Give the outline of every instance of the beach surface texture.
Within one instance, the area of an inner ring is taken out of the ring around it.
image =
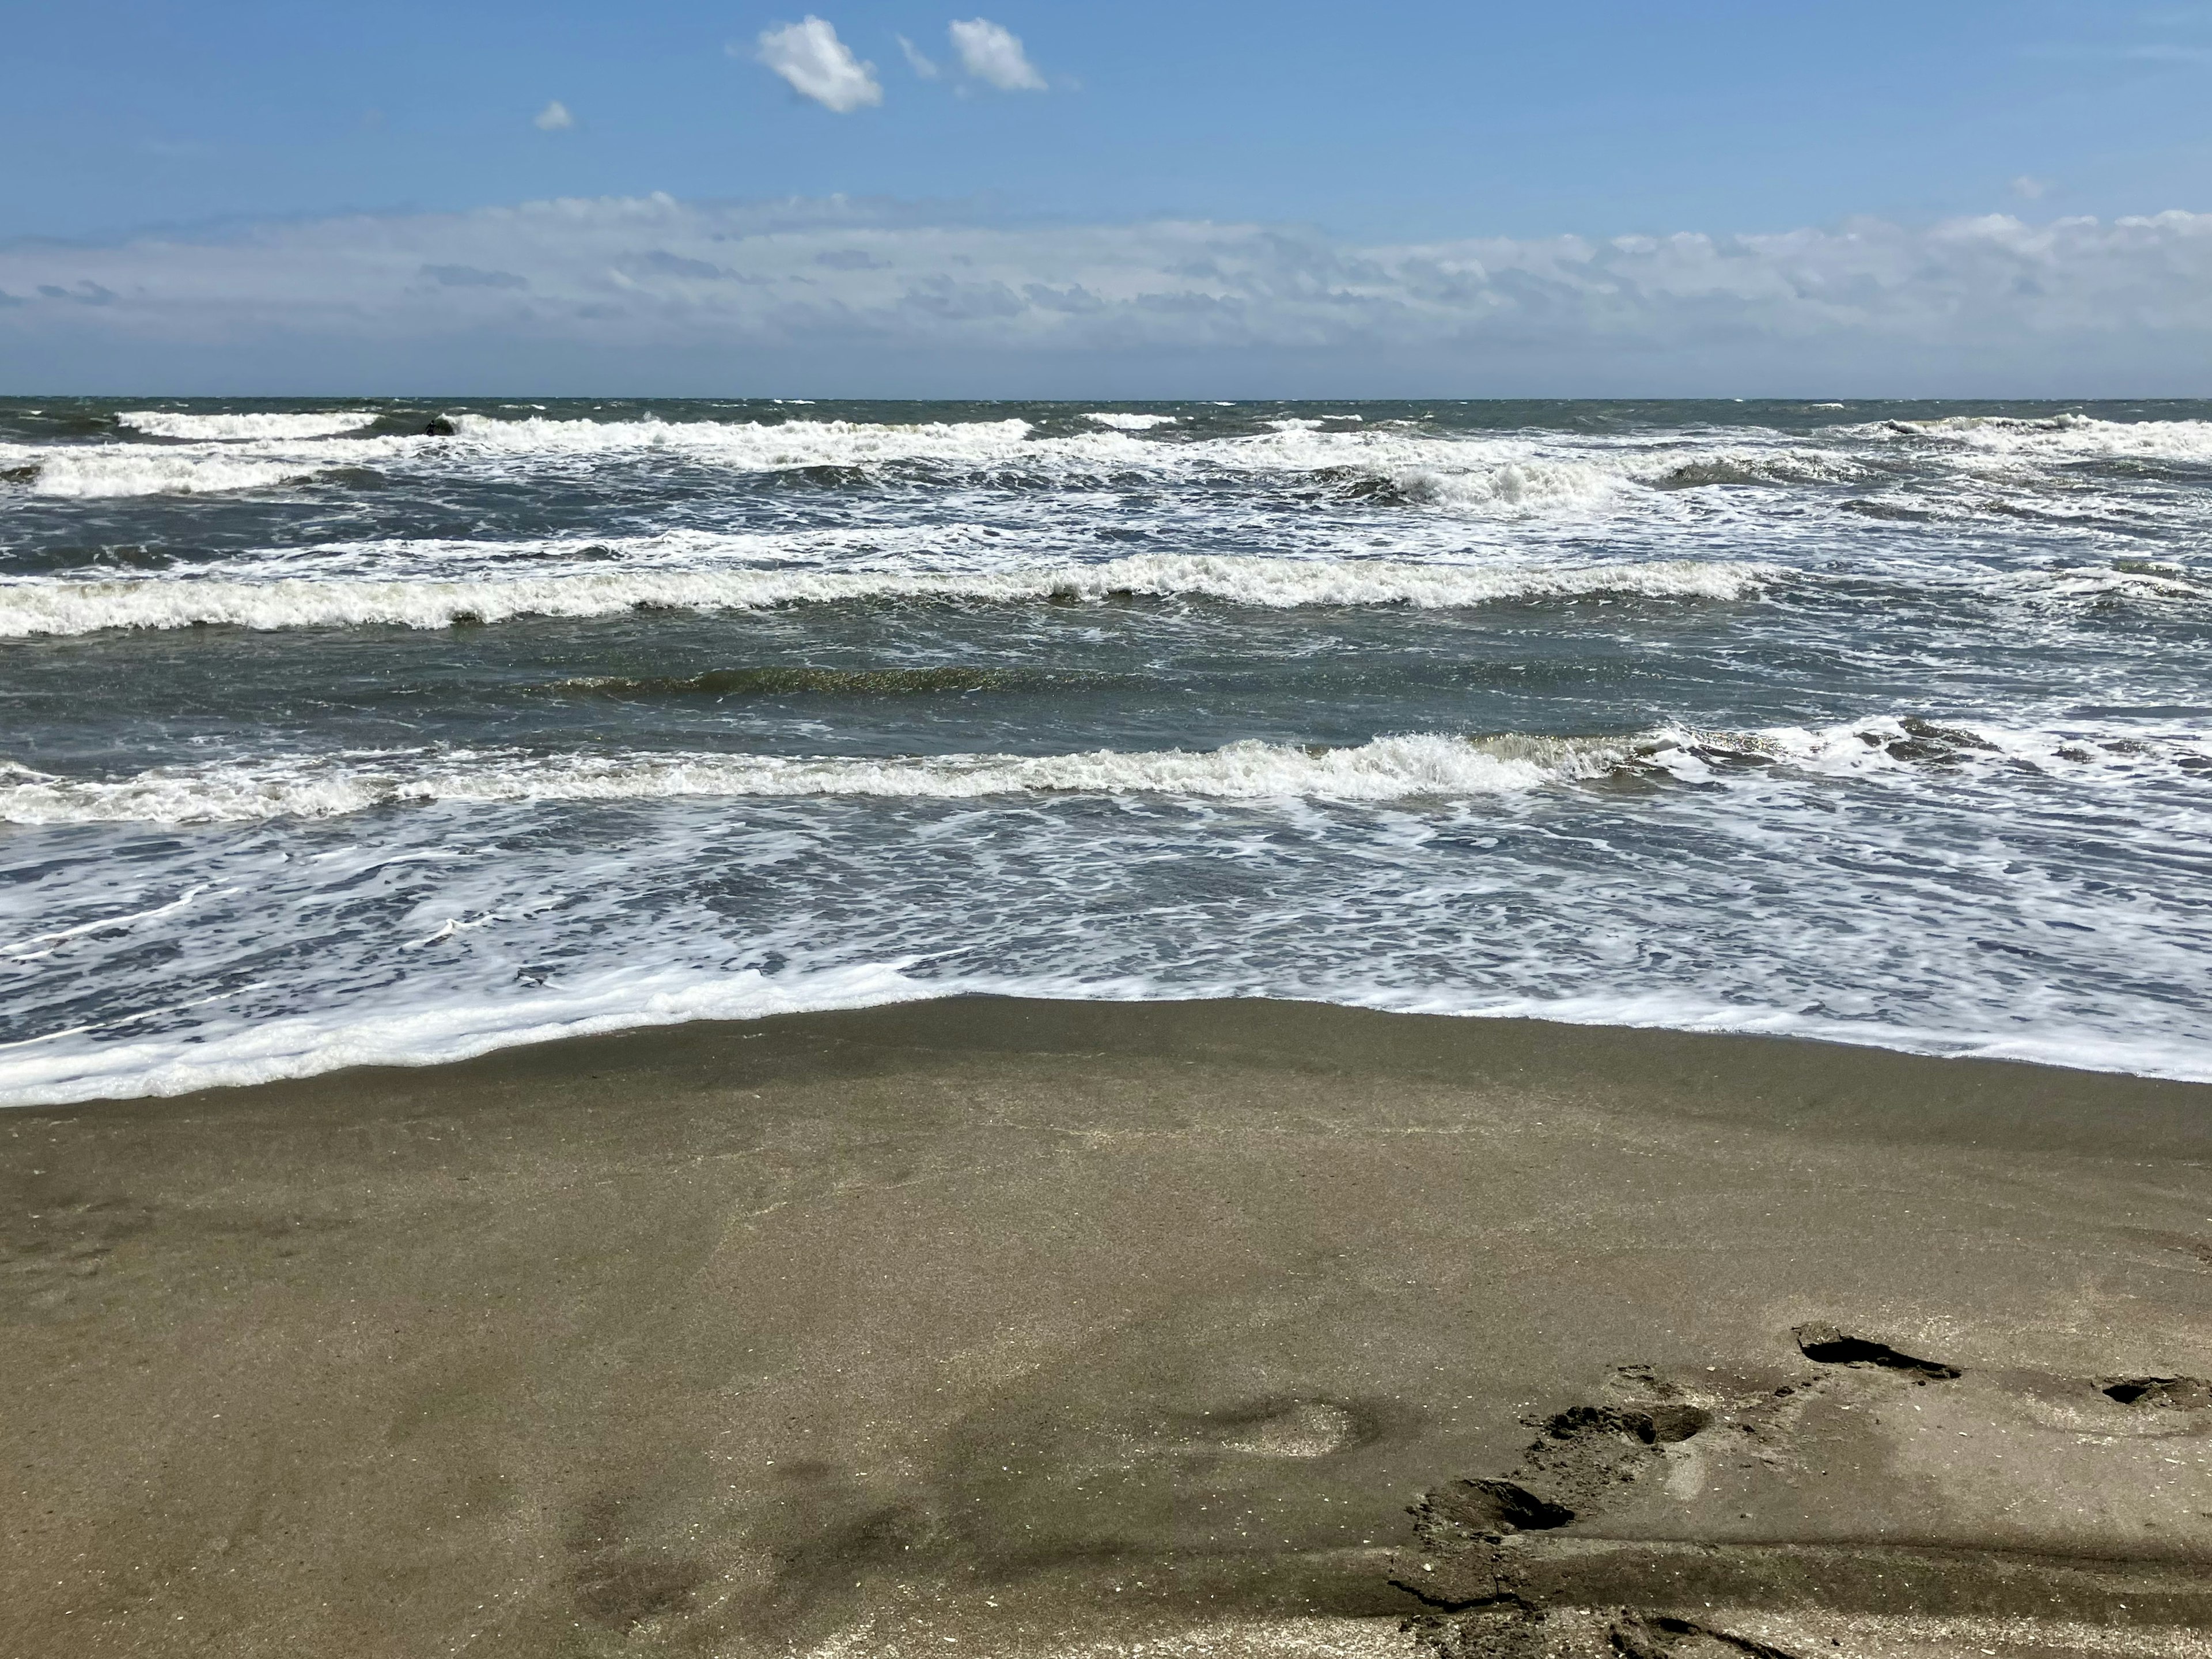
[[[1279,1001],[1113,1005],[974,998],[581,1037],[434,1067],[365,1069],[166,1099],[23,1108],[0,1117],[1,1656],[1113,1655],[2185,1655],[2212,1649],[2212,1086],[1783,1039],[1389,1014]]]

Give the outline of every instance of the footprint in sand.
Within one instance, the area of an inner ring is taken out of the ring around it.
[[[1822,1322],[1799,1325],[1791,1333],[1802,1353],[1816,1363],[1848,1365],[1869,1365],[1906,1373],[1919,1380],[1954,1380],[1963,1375],[1958,1366],[1910,1356],[1882,1342],[1845,1333],[1832,1323]]]
[[[1413,1505],[1414,1546],[1389,1552],[1389,1581],[1431,1608],[1412,1624],[1438,1659],[1802,1659],[1840,1650],[1925,1652],[1999,1650],[2124,1659],[2200,1652],[2212,1602],[2202,1563],[2212,1544],[2212,1492],[2201,1453],[2212,1381],[2179,1374],[2088,1377],[1926,1358],[1822,1321],[1796,1326],[1787,1339],[1812,1365],[1666,1376],[1650,1365],[1617,1367],[1600,1399],[1554,1413],[1504,1475],[1449,1481]]]
[[[1328,1456],[1372,1437],[1372,1430],[1361,1413],[1347,1405],[1321,1400],[1271,1401],[1207,1416],[1208,1437],[1220,1450],[1255,1456],[1289,1459],[1315,1459]]]
[[[2199,1378],[2177,1376],[2113,1379],[2099,1383],[2100,1390],[2108,1398],[2122,1405],[2143,1407],[2187,1410],[2212,1408],[2212,1382]]]

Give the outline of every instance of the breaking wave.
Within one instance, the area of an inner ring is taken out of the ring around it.
[[[196,414],[153,410],[122,411],[116,416],[118,425],[158,437],[207,441],[315,439],[354,432],[374,424],[380,417],[375,411],[216,414]]]
[[[1711,486],[1816,486],[1865,483],[1934,469],[1914,486],[1917,508],[1971,514],[1990,509],[1983,496],[1958,497],[1961,480],[1984,492],[1993,478],[2041,489],[2045,473],[2096,462],[2212,465],[2212,422],[1966,416],[1826,428],[1813,441],[1695,434],[1657,447],[1525,432],[1452,433],[1346,416],[1273,419],[1263,431],[1212,436],[1196,428],[1170,443],[1146,435],[1184,417],[1139,411],[1091,410],[1079,417],[1093,429],[1045,436],[1024,418],[896,422],[815,419],[720,421],[453,415],[450,435],[366,431],[380,418],[373,411],[192,414],[148,410],[115,417],[130,432],[182,442],[6,447],[0,470],[35,495],[82,498],[216,495],[267,489],[349,468],[506,479],[647,465],[659,457],[737,473],[860,476],[871,469],[918,468],[995,488],[1111,488],[1135,476],[1183,483],[1281,476],[1334,483],[1345,495],[1472,519],[1514,520],[1646,509],[1677,514],[1663,498]]]
[[[1613,740],[1510,737],[1486,740],[1418,734],[1380,738],[1357,747],[1332,749],[1242,742],[1209,751],[1093,752],[1030,757],[990,754],[869,759],[702,754],[545,757],[501,750],[412,752],[219,763],[204,768],[161,769],[113,781],[73,781],[15,768],[0,772],[0,821],[24,824],[115,822],[198,823],[332,817],[402,804],[599,801],[725,797],[782,798],[842,796],[954,799],[1042,793],[1152,793],[1218,799],[1316,799],[1376,800],[1515,792],[1609,770],[1629,757],[1629,745]]]
[[[270,487],[308,477],[339,463],[338,458],[307,462],[210,456],[146,446],[90,446],[46,451],[27,470],[29,489],[35,495],[84,499],[169,495],[227,494]]]
[[[1887,715],[1828,727],[1722,732],[1674,727],[1626,737],[1406,734],[1339,748],[1240,741],[1212,750],[1097,751],[1054,755],[963,754],[878,758],[715,754],[543,755],[513,750],[407,750],[296,757],[153,769],[117,780],[75,780],[0,763],[0,822],[25,824],[137,822],[190,823],[332,817],[403,805],[616,801],[713,798],[868,797],[950,799],[1043,794],[1150,794],[1216,800],[1310,799],[1370,802],[1498,795],[1623,774],[1704,783],[1779,767],[1823,776],[1961,769],[2080,777],[2153,771],[2163,776],[2212,775],[2212,756],[2194,742],[2166,736],[1992,729]]]
[[[1605,596],[1738,600],[1775,579],[1770,567],[1736,562],[1660,561],[1559,567],[1442,565],[1384,561],[1297,561],[1246,556],[1142,555],[1092,564],[946,574],[885,570],[605,571],[500,580],[136,580],[25,582],[0,586],[0,638],[222,623],[258,629],[377,625],[432,628],[529,616],[590,617],[646,608],[714,611],[854,601],[947,600],[1001,604],[1100,601],[1122,596],[1202,599],[1259,608],[1387,605],[1449,610],[1503,601]]]
[[[1716,486],[1814,484],[1861,482],[1871,475],[1872,470],[1850,456],[1802,450],[1761,453],[1724,452],[1674,462],[1646,477],[1644,481],[1660,489],[1686,489]]]
[[[588,457],[642,451],[672,452],[741,470],[757,471],[937,460],[975,464],[1003,462],[1015,456],[1032,429],[1024,420],[901,423],[830,421],[755,422],[562,420],[535,416],[515,421],[465,413],[455,418],[456,436],[441,441],[461,452],[488,455]]]
[[[2042,418],[1991,416],[1954,416],[1923,421],[1889,421],[1861,431],[1936,441],[1996,456],[2059,459],[2130,459],[2212,464],[2212,422],[2192,420],[2109,421],[2075,413]]]

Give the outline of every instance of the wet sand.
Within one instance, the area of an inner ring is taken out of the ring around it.
[[[1091,1005],[972,1000],[580,1039],[424,1070],[369,1069],[250,1090],[0,1115],[0,1438],[9,1481],[0,1562],[0,1656],[1146,1653],[1782,1654],[2212,1653],[2212,1395],[2190,1380],[2212,1376],[2212,1087],[1770,1040],[1395,1016],[1286,1004]]]

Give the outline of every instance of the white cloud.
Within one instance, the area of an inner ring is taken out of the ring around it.
[[[941,73],[939,65],[915,46],[913,42],[902,34],[899,34],[896,38],[911,70],[920,77],[927,80],[936,80]]]
[[[558,100],[551,100],[533,118],[533,125],[544,131],[568,131],[574,125],[574,117],[567,107]]]
[[[2033,201],[2041,199],[2051,188],[2049,181],[2024,174],[2013,179],[2010,187],[2014,195],[2025,200]]]
[[[1046,82],[1028,58],[1019,39],[1005,27],[980,17],[964,21],[955,21],[948,26],[951,40],[967,73],[1004,91],[1046,90]]]
[[[881,102],[883,94],[872,63],[863,63],[840,40],[832,24],[810,14],[802,21],[763,31],[757,42],[757,58],[803,95],[840,114]]]
[[[781,361],[811,386],[993,396],[1006,389],[1086,393],[1111,376],[1173,396],[1218,386],[1261,395],[1539,395],[1831,391],[1927,395],[2196,395],[2212,349],[2212,213],[2028,222],[2001,214],[1913,229],[1872,221],[1770,234],[1354,243],[1272,225],[1163,221],[1115,225],[987,223],[938,210],[871,202],[688,203],[657,197],[542,202],[459,214],[333,217],[107,244],[0,246],[0,358],[13,391],[90,384],[104,363],[121,384],[345,362],[331,389],[357,388],[362,376],[441,375],[464,350],[486,382],[543,384],[551,362],[585,362],[628,392],[685,386]]]

